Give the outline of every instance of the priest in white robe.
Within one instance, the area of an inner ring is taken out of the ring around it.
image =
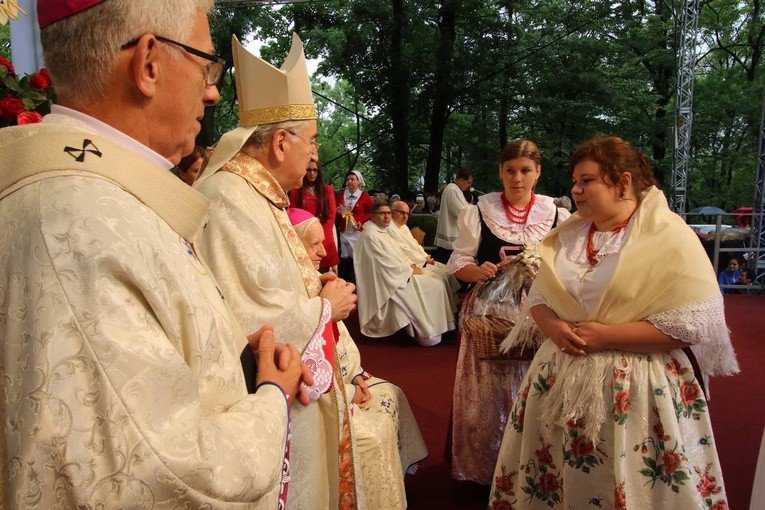
[[[59,104],[40,123],[0,129],[0,359],[3,436],[0,451],[0,508],[155,508],[275,509],[279,504],[288,441],[289,403],[296,395],[301,370],[297,350],[287,373],[274,368],[272,333],[261,334],[257,393],[247,395],[238,355],[249,343],[228,311],[217,284],[197,254],[193,242],[206,221],[210,203],[171,173],[170,167],[193,148],[199,125],[195,117],[218,100],[215,71],[201,76],[197,62],[171,57],[155,32],[213,52],[206,15],[212,1],[118,0],[81,2],[42,0],[38,2],[45,62],[57,87]],[[141,34],[133,46],[120,48],[119,37],[105,37],[95,58],[84,33]],[[165,77],[146,89],[148,75]],[[172,137],[152,137],[153,132],[174,133]]]
[[[307,389],[314,403],[295,409],[292,414],[291,477],[287,509],[366,509],[360,468],[357,464],[344,382],[337,367],[337,357],[332,336],[332,321],[345,318],[355,306],[354,286],[339,279],[332,273],[319,277],[289,221],[286,210],[289,205],[287,191],[300,186],[309,163],[317,160],[317,118],[301,41],[293,34],[292,48],[280,70],[250,53],[234,38],[232,44],[240,109],[240,126],[222,137],[195,187],[212,202],[210,219],[200,237],[199,247],[223,287],[224,294],[235,316],[249,329],[272,323],[277,338],[288,338],[299,348],[305,362],[314,370],[315,385]]]
[[[442,334],[454,329],[454,307],[449,295],[451,291],[439,280],[423,275],[420,267],[406,261],[396,241],[390,234],[391,210],[387,202],[376,198],[372,206],[372,219],[367,222],[355,248],[354,261],[359,297],[359,318],[362,334],[372,337],[388,336],[403,328],[422,346],[432,346],[440,343]]]
[[[454,309],[456,306],[456,293],[460,287],[460,283],[446,268],[445,264],[435,261],[425,250],[413,236],[407,224],[410,213],[408,203],[399,200],[391,203],[392,221],[389,227],[389,233],[396,240],[401,251],[405,257],[405,261],[421,268],[424,275],[435,278],[444,283],[450,291],[449,295]]]

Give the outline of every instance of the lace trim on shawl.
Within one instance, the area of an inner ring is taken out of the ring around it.
[[[587,253],[587,244],[588,232],[592,222],[586,222],[577,229],[567,229],[561,232],[558,240],[567,259],[580,264],[588,264]],[[609,255],[620,253],[626,242],[632,225],[631,219],[627,227],[615,234],[611,232],[602,232],[596,231],[593,240],[593,245],[598,251],[594,258],[599,262]]]
[[[302,360],[312,372],[314,379],[314,383],[311,387],[301,382],[301,387],[305,390],[311,401],[316,401],[329,389],[332,383],[333,375],[333,368],[324,355],[323,348],[325,341],[323,334],[324,329],[331,319],[331,305],[327,299],[322,299],[322,312],[319,324],[307,346],[301,356]]]
[[[699,363],[699,367],[704,374],[713,375],[730,375],[739,372],[739,368],[729,336],[729,332],[725,321],[723,299],[721,294],[701,301],[655,314],[646,318],[651,324],[664,333],[678,340],[691,344],[691,348]]]

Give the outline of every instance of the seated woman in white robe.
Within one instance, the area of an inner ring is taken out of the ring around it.
[[[384,195],[377,195],[371,208],[371,221],[367,222],[354,250],[354,267],[356,275],[359,319],[362,334],[372,337],[388,336],[403,328],[422,346],[432,346],[441,342],[441,334],[454,329],[454,305],[450,297],[451,292],[443,282],[424,275],[421,267],[407,262],[396,241],[390,234],[391,210]]]
[[[370,510],[399,509],[407,508],[403,475],[416,471],[417,463],[427,456],[427,449],[406,397],[401,389],[388,381],[371,376],[361,367],[359,351],[344,324],[340,320],[335,331],[337,359],[348,392],[347,401],[351,403],[351,423],[360,457],[365,489],[366,500]],[[291,208],[287,212],[316,269],[326,254],[323,246],[324,232],[319,220],[310,213],[301,209]]]

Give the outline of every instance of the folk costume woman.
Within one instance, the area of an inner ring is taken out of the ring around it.
[[[343,322],[335,323],[335,333],[337,360],[344,380],[347,399],[351,407],[351,421],[365,485],[366,502],[370,510],[397,510],[407,508],[404,475],[416,471],[418,462],[427,456],[427,449],[406,397],[401,389],[388,381],[374,377],[362,369],[359,350]],[[316,269],[325,256],[323,245],[324,232],[318,219],[305,210],[292,208],[288,212],[290,219]]]
[[[541,172],[541,153],[533,141],[517,140],[507,145],[500,154],[499,177],[503,185],[503,192],[485,194],[479,199],[478,204],[465,207],[459,215],[459,234],[447,267],[459,280],[467,282],[483,282],[494,276],[505,253],[514,255],[526,245],[538,243],[553,227],[557,217],[559,222],[569,216],[566,210],[556,208],[551,197],[535,194],[533,190]],[[471,338],[466,338],[463,330],[458,359],[454,390],[452,436],[452,475],[455,479],[468,480],[487,485],[491,483],[494,463],[498,453],[502,436],[515,397],[529,362],[502,360],[479,360],[471,348]]]
[[[331,185],[325,183],[321,166],[318,161],[310,161],[301,187],[289,191],[289,198],[291,207],[301,208],[310,212],[319,219],[324,231],[324,249],[326,254],[320,263],[320,270],[325,270],[337,265],[339,261],[337,242],[334,225],[337,208],[334,190]]]
[[[527,374],[507,426],[494,475],[490,507],[535,508],[588,508],[594,504],[602,508],[727,508],[725,491],[702,383],[703,376],[732,374],[739,371],[723,314],[723,303],[711,264],[693,232],[668,207],[664,195],[655,187],[649,160],[621,138],[596,136],[579,147],[572,157],[573,197],[579,211],[539,245],[543,263],[526,301],[532,318],[518,322],[503,346],[525,343],[536,324],[545,336]]]

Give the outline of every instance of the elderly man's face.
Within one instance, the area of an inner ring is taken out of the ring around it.
[[[214,106],[220,98],[217,87],[206,85],[206,69],[208,61],[167,43],[157,42],[160,46],[162,70],[157,81],[157,94],[154,99],[160,110],[159,120],[151,140],[151,148],[176,164],[183,155],[190,153],[194,149],[196,135],[200,132],[205,106]],[[214,53],[207,16],[202,12],[197,12],[191,35],[184,43],[207,53]],[[177,55],[178,51],[184,54]]]
[[[404,202],[400,201],[393,203],[392,208],[393,221],[399,226],[406,224],[410,214],[410,210],[408,205]]]
[[[321,223],[314,222],[306,231],[301,240],[316,270],[319,270],[321,261],[327,254],[323,244],[325,236]]]
[[[311,120],[303,123],[297,127],[287,130],[288,134],[286,138],[285,151],[284,170],[277,178],[285,191],[289,191],[295,188],[301,187],[309,164],[318,162],[318,154],[316,146],[313,142],[318,135],[317,124],[317,120]]]

